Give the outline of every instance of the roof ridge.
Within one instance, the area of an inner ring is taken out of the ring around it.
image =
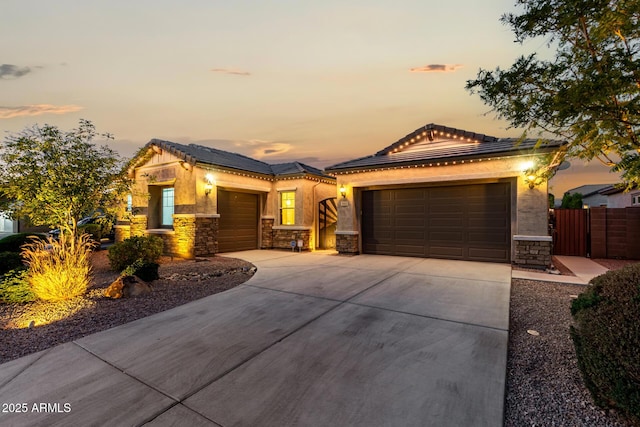
[[[499,138],[485,134],[481,134],[460,129],[445,126],[433,123],[429,123],[415,130],[388,146],[377,152],[374,156],[386,155],[392,153],[397,153],[412,144],[422,141],[426,138],[432,141],[437,135],[449,137],[453,136],[454,140],[460,137],[461,141],[467,140],[467,142],[484,143],[497,142]]]

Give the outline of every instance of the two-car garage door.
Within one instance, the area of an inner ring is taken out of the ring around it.
[[[510,182],[437,187],[403,188],[363,191],[362,196],[362,244],[364,253],[499,262],[509,262],[511,238],[510,228]]]

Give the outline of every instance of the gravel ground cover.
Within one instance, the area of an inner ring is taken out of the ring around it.
[[[0,364],[35,352],[156,313],[220,292],[230,289],[246,281],[253,275],[255,270],[252,264],[242,260],[222,257],[214,257],[204,258],[200,261],[176,259],[161,257],[159,272],[161,279],[151,282],[152,292],[142,296],[114,300],[103,296],[104,290],[119,274],[110,270],[106,251],[102,250],[92,254],[92,262],[94,273],[94,284],[84,296],[58,303],[0,304]],[[34,327],[29,327],[32,321]]]
[[[600,409],[594,404],[588,391],[583,384],[569,330],[572,320],[569,307],[573,296],[584,292],[585,286],[513,279],[511,291],[510,330],[507,370],[507,387],[505,411],[505,427],[537,426],[583,426],[587,427],[630,426],[634,425],[615,412]],[[539,332],[538,336],[528,334],[529,330]]]

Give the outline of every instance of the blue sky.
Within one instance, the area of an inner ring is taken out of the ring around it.
[[[320,2],[283,0],[245,1],[190,0],[182,1],[63,1],[3,0],[0,29],[0,130],[14,133],[29,125],[49,123],[65,128],[76,127],[79,117],[93,121],[100,130],[115,134],[114,148],[126,157],[153,137],[185,143],[199,143],[249,155],[268,162],[297,159],[319,167],[373,153],[419,127],[431,122],[497,136],[520,136],[518,131],[495,119],[478,97],[464,91],[465,81],[474,78],[479,68],[508,67],[519,54],[544,50],[543,39],[522,46],[513,42],[512,32],[498,21],[501,14],[513,10],[513,0],[427,2],[423,0],[368,1],[326,0]],[[578,164],[554,178],[554,193],[585,183],[614,182],[616,177],[592,166],[586,168]]]

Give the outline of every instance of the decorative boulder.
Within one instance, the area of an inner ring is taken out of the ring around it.
[[[110,298],[117,299],[124,297],[128,297],[142,295],[151,292],[151,288],[149,284],[135,276],[120,276],[103,292],[105,296]]]

